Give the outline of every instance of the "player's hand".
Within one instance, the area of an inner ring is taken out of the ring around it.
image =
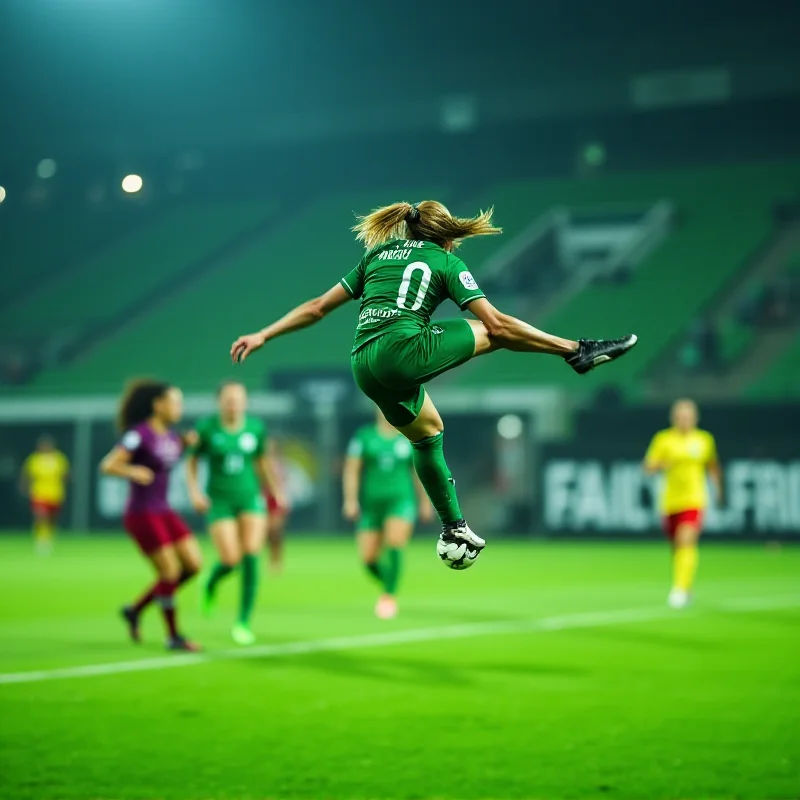
[[[190,496],[190,501],[193,508],[198,514],[206,514],[210,507],[210,501],[208,497],[201,492],[193,492]]]
[[[138,465],[130,465],[128,468],[128,476],[131,481],[139,485],[146,486],[152,484],[155,478],[155,473],[149,467]]]
[[[273,494],[273,498],[275,502],[277,509],[280,514],[284,514],[288,513],[290,506],[288,497],[284,491],[281,490]]]
[[[199,435],[196,430],[191,430],[182,434],[181,435],[182,442],[185,448],[192,448],[196,447],[199,443]]]
[[[431,523],[434,519],[434,510],[431,504],[427,501],[420,504],[419,511],[419,518],[421,523],[426,524]]]
[[[343,508],[343,515],[348,521],[355,522],[360,516],[360,504],[356,501],[345,501]]]
[[[241,336],[232,344],[230,353],[233,363],[241,363],[253,352],[263,347],[265,340],[262,333],[255,333]]]

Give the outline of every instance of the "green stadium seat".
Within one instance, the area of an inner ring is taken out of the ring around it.
[[[206,390],[233,372],[228,355],[229,345],[237,335],[260,327],[302,301],[327,290],[355,265],[363,252],[349,230],[354,211],[365,212],[386,201],[387,192],[326,197],[275,228],[220,268],[202,275],[166,305],[157,307],[130,326],[93,348],[80,362],[42,374],[33,388],[43,391],[116,391],[130,375],[156,374],[174,381],[189,390]],[[356,303],[339,311],[323,324],[281,341],[234,373],[251,386],[263,387],[267,371],[320,366],[346,367],[356,320]],[[419,192],[392,193],[388,196],[419,196]]]

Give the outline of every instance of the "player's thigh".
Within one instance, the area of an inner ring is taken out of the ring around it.
[[[444,430],[444,424],[429,394],[423,390],[423,398],[422,403],[414,420],[409,424],[397,427],[398,431],[413,443],[438,434]]]
[[[700,538],[701,530],[700,525],[696,522],[684,522],[677,525],[675,530],[673,542],[677,546],[687,546],[696,544]]]
[[[475,343],[475,347],[473,357],[475,357],[495,351],[499,348],[495,341],[491,338],[483,322],[479,320],[471,320],[466,320],[469,325],[474,337]]]
[[[209,531],[211,538],[221,562],[228,566],[234,566],[238,564],[242,554],[237,521],[235,517],[215,519],[209,526]]]
[[[357,544],[360,559],[366,563],[373,563],[378,560],[381,550],[381,534],[379,530],[371,529],[365,529],[357,531]]]
[[[238,520],[241,543],[243,553],[250,554],[257,554],[263,547],[266,534],[266,515],[262,512],[252,511],[248,511],[239,514]]]
[[[45,503],[38,501],[31,501],[31,512],[34,520],[38,523],[46,523],[50,521],[51,515],[51,511]]]
[[[385,521],[383,529],[384,535],[384,541],[387,546],[393,548],[402,548],[406,546],[413,532],[414,520],[413,516],[401,511],[388,516]]]
[[[195,536],[191,535],[180,539],[174,543],[174,548],[182,565],[183,569],[190,573],[196,573],[200,571],[202,567],[202,552]]]
[[[173,583],[179,580],[181,572],[181,562],[175,547],[171,543],[154,550],[147,555],[161,579]]]

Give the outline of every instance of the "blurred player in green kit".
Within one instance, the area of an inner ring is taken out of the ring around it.
[[[396,592],[402,568],[402,552],[411,535],[418,512],[423,522],[432,520],[432,508],[414,471],[412,445],[386,419],[378,410],[376,424],[361,427],[350,441],[343,473],[344,517],[357,524],[359,554],[366,568],[382,585],[383,593],[376,604],[375,614],[384,620],[397,615]]]
[[[247,392],[242,384],[231,381],[222,384],[217,395],[219,413],[200,421],[197,426],[198,441],[187,461],[187,481],[192,504],[196,511],[207,515],[210,533],[219,557],[203,587],[203,604],[205,613],[210,614],[214,611],[218,586],[240,563],[242,570],[241,600],[238,619],[232,630],[232,637],[238,644],[247,645],[255,641],[250,622],[256,599],[259,574],[259,553],[263,546],[266,532],[266,505],[262,491],[263,486],[283,505],[283,491],[267,452],[267,431],[262,422],[247,415]],[[205,494],[200,488],[198,478],[198,463],[200,458],[208,459],[209,476]]]

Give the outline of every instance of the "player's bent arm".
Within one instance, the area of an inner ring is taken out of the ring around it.
[[[479,298],[467,304],[467,309],[482,322],[488,334],[491,345],[498,348],[522,352],[542,352],[566,357],[575,352],[579,345],[577,341],[564,339],[544,332],[512,316],[499,311],[485,298]]]
[[[195,453],[191,453],[186,459],[185,469],[187,489],[189,493],[190,497],[196,497],[201,494],[199,485],[198,474],[198,457]]]
[[[656,461],[645,459],[642,464],[642,468],[646,475],[652,475],[659,472],[664,468],[661,464]]]
[[[292,310],[275,322],[256,333],[240,337],[234,343],[231,348],[231,356],[233,360],[241,362],[252,352],[262,347],[267,341],[308,327],[316,323],[340,306],[353,299],[341,285],[338,284],[322,295],[307,301]]]
[[[255,467],[261,483],[275,499],[279,507],[286,508],[286,500],[284,490],[275,461],[269,454],[265,453],[258,457],[255,463]]]
[[[721,505],[724,501],[724,489],[722,468],[720,463],[716,458],[707,465],[707,471],[716,494],[717,500]]]
[[[143,466],[131,464],[131,453],[123,447],[117,446],[101,461],[100,470],[103,474],[118,477],[145,485],[152,482],[153,476],[152,470]]]

